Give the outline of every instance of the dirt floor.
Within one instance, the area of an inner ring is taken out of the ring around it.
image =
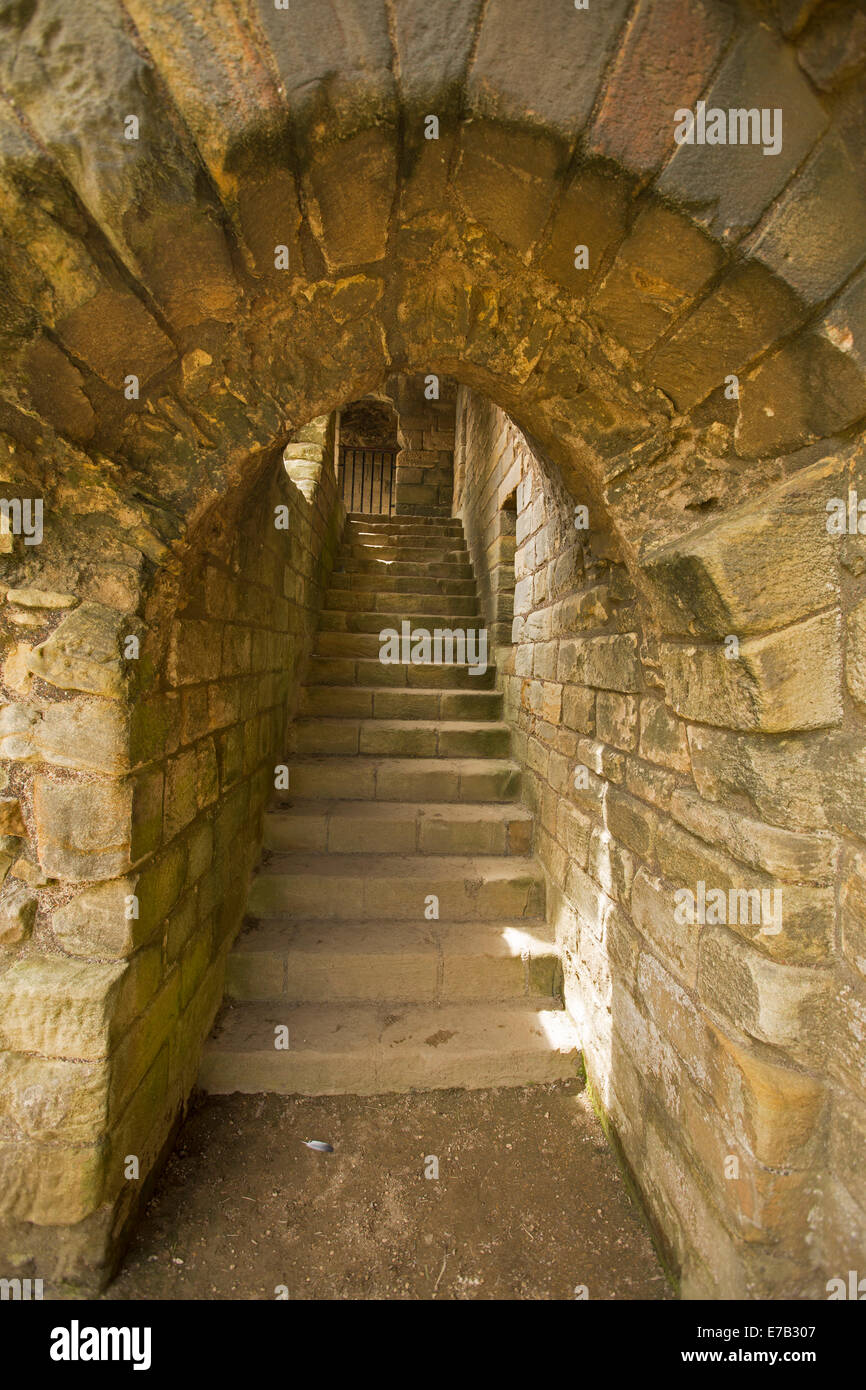
[[[590,1299],[669,1299],[671,1294],[644,1226],[583,1090],[577,1082],[520,1089],[434,1092],[370,1097],[285,1097],[265,1095],[202,1098],[189,1116],[116,1280],[102,1297],[109,1300],[274,1299],[283,1285],[291,1299],[575,1299],[583,1285]],[[334,1153],[311,1152],[302,1140],[328,1141]]]

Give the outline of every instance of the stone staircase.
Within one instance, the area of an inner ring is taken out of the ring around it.
[[[251,886],[247,925],[228,960],[227,1001],[203,1056],[200,1084],[206,1091],[335,1094],[541,1083],[575,1075],[578,1052],[574,1029],[559,1000],[560,967],[552,931],[546,923],[544,875],[531,855],[533,818],[517,801],[520,773],[512,759],[492,665],[482,675],[458,664],[382,664],[379,630],[400,628],[404,618],[425,629],[481,627],[474,581],[460,521],[414,517],[387,518],[352,515],[330,584],[293,734],[289,789],[266,817],[263,862]],[[288,1029],[288,1047],[275,1046],[279,1029]]]

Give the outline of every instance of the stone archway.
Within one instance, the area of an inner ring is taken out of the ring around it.
[[[7,859],[2,994],[6,1124],[2,1152],[9,1250],[77,1278],[105,1267],[137,1195],[119,1166],[130,1151],[152,1170],[194,1078],[194,1055],[219,996],[219,942],[238,911],[209,852],[210,938],[171,922],[195,849],[180,807],[239,817],[216,740],[250,721],[249,785],[278,747],[286,630],[257,639],[270,702],[222,725],[183,690],[254,669],[229,608],[245,577],[230,525],[244,515],[250,552],[270,551],[270,592],[300,615],[309,609],[337,527],[319,418],[401,372],[450,376],[507,410],[543,453],[558,495],[582,505],[640,629],[562,639],[555,684],[633,698],[654,685],[659,708],[649,734],[693,785],[630,784],[615,741],[586,731],[592,788],[604,797],[604,833],[635,858],[639,901],[624,913],[648,950],[632,959],[628,930],[603,950],[651,1011],[605,1044],[610,1006],[586,1007],[587,1053],[603,1101],[696,1290],[710,1287],[703,1251],[721,1240],[728,1253],[716,1290],[809,1290],[856,1248],[865,1205],[854,1156],[862,1128],[863,613],[861,536],[846,507],[862,482],[864,226],[857,131],[864,96],[855,61],[808,5],[776,26],[760,13],[738,26],[721,3],[592,6],[453,3],[431,18],[423,5],[321,5],[174,7],[104,1],[79,13],[50,4],[6,11],[0,75],[0,211],[6,368],[0,405],[7,501],[41,499],[45,537],[33,546],[13,520],[3,537],[8,631],[2,721]],[[731,861],[795,889],[792,932],[745,942],[729,931],[676,945],[664,892],[706,872],[737,887]],[[717,1182],[729,1136],[708,1126],[695,1179],[667,1133],[630,1134],[647,1086],[668,1113],[673,1029],[749,1155],[747,1190]],[[787,125],[782,150],[675,146],[671,113],[703,97],[714,107],[782,109]],[[277,551],[263,541],[265,509],[288,506],[298,548],[287,593]],[[187,683],[184,662],[212,663],[207,604],[220,614],[220,670]],[[570,889],[591,925],[600,884],[579,864]],[[83,921],[132,924],[109,951],[81,933]],[[294,487],[279,458],[289,442],[310,475]],[[831,500],[846,503],[844,535],[825,526]],[[190,949],[185,981],[170,939]],[[605,700],[609,730],[629,715]],[[132,896],[151,914],[120,918]]]

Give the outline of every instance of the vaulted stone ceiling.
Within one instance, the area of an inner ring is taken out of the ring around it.
[[[322,410],[380,384],[396,366],[444,371],[489,392],[541,440],[578,492],[592,492],[611,512],[630,553],[679,533],[811,460],[807,452],[783,467],[779,458],[850,429],[866,410],[864,341],[862,87],[852,76],[861,42],[832,5],[733,6],[720,1],[591,6],[462,0],[431,8],[420,0],[292,5],[98,0],[90,6],[4,4],[0,123],[4,305],[3,421],[13,470],[35,471],[56,488],[64,475],[131,500],[144,547],[157,550],[239,476],[251,456]],[[757,105],[784,110],[783,149],[675,146],[672,110],[706,93],[709,106]],[[724,395],[730,373],[742,375],[739,401]],[[588,269],[575,269],[575,245],[588,247]],[[439,119],[438,139],[424,138],[428,114]]]

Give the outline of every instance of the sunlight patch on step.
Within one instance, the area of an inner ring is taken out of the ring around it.
[[[508,927],[503,930],[502,937],[513,956],[521,956],[535,954],[548,954],[550,950],[550,942],[541,938],[522,928]]]
[[[546,1035],[551,1051],[566,1053],[580,1050],[575,1023],[565,1009],[539,1011],[537,1020]]]

